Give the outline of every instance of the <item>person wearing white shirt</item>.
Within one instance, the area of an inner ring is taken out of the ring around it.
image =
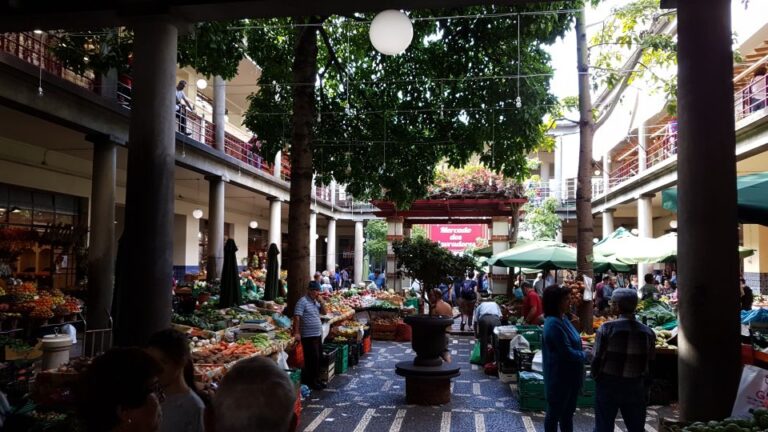
[[[479,339],[481,350],[481,363],[484,364],[490,360],[487,357],[489,339],[495,327],[501,325],[501,320],[502,313],[500,308],[496,302],[492,300],[488,295],[482,298],[481,302],[476,308],[474,314],[474,320],[477,324],[477,338]]]

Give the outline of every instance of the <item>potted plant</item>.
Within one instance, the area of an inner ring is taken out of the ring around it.
[[[448,283],[450,276],[462,276],[475,267],[473,257],[455,255],[443,248],[437,243],[424,238],[406,239],[393,243],[393,249],[399,266],[407,276],[417,279],[421,282],[421,294],[423,301],[427,303],[427,293],[444,282]],[[405,322],[412,327],[412,346],[417,355],[414,364],[425,366],[439,366],[442,362],[440,355],[446,348],[446,337],[441,337],[445,332],[445,328],[453,324],[453,317],[440,317],[424,315],[413,315],[405,318]]]

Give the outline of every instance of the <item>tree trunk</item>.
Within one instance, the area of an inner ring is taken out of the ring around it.
[[[306,292],[309,281],[309,224],[311,208],[311,196],[313,169],[312,139],[315,114],[315,91],[313,85],[295,85],[293,89],[293,119],[291,144],[290,148],[291,174],[288,230],[290,239],[288,249],[290,259],[288,263],[288,299],[286,313],[292,314],[295,304]],[[317,37],[318,26],[304,26],[296,29],[298,34],[295,50],[292,78],[294,83],[314,83],[317,75],[317,58],[318,54]]]
[[[592,146],[595,127],[592,112],[585,21],[585,11],[583,7],[576,18],[577,48],[577,57],[579,77],[580,141],[578,174],[576,196],[577,226],[577,262],[578,274],[593,277],[593,269],[591,259],[593,252],[593,220],[591,204],[592,196],[591,186],[592,166]],[[579,308],[579,316],[582,329],[588,333],[592,333],[593,312],[593,301],[583,301]]]

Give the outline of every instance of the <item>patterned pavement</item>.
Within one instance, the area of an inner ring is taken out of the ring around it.
[[[394,367],[397,362],[413,358],[414,354],[409,343],[374,341],[372,351],[361,359],[360,363],[345,374],[335,376],[326,390],[313,392],[304,402],[299,430],[306,432],[392,432],[407,431],[430,432],[470,431],[483,432],[488,430],[499,431],[543,432],[544,412],[520,412],[517,400],[515,384],[504,384],[498,378],[485,375],[482,370],[468,361],[474,339],[470,337],[453,337],[450,344],[453,360],[461,366],[461,375],[452,381],[452,400],[450,404],[436,407],[425,407],[405,404],[405,380],[394,373]],[[575,419],[575,430],[579,432],[593,431],[594,423],[593,410],[578,410]],[[650,408],[646,432],[657,432],[657,409]],[[627,430],[619,419],[616,430],[622,432]]]

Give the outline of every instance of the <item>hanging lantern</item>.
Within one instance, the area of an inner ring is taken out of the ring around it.
[[[207,80],[203,78],[201,78],[197,80],[196,85],[198,89],[202,90],[206,88],[207,88]]]
[[[406,14],[398,10],[389,9],[381,12],[375,17],[371,23],[369,31],[369,37],[375,49],[381,53],[387,55],[397,55],[405,51],[410,44],[413,38],[413,27],[411,22]]]
[[[251,220],[249,223],[249,227],[252,229],[256,229],[258,226],[258,222],[255,220]]]
[[[192,215],[195,219],[201,219],[203,216],[203,210],[199,208],[197,208],[193,210]]]

